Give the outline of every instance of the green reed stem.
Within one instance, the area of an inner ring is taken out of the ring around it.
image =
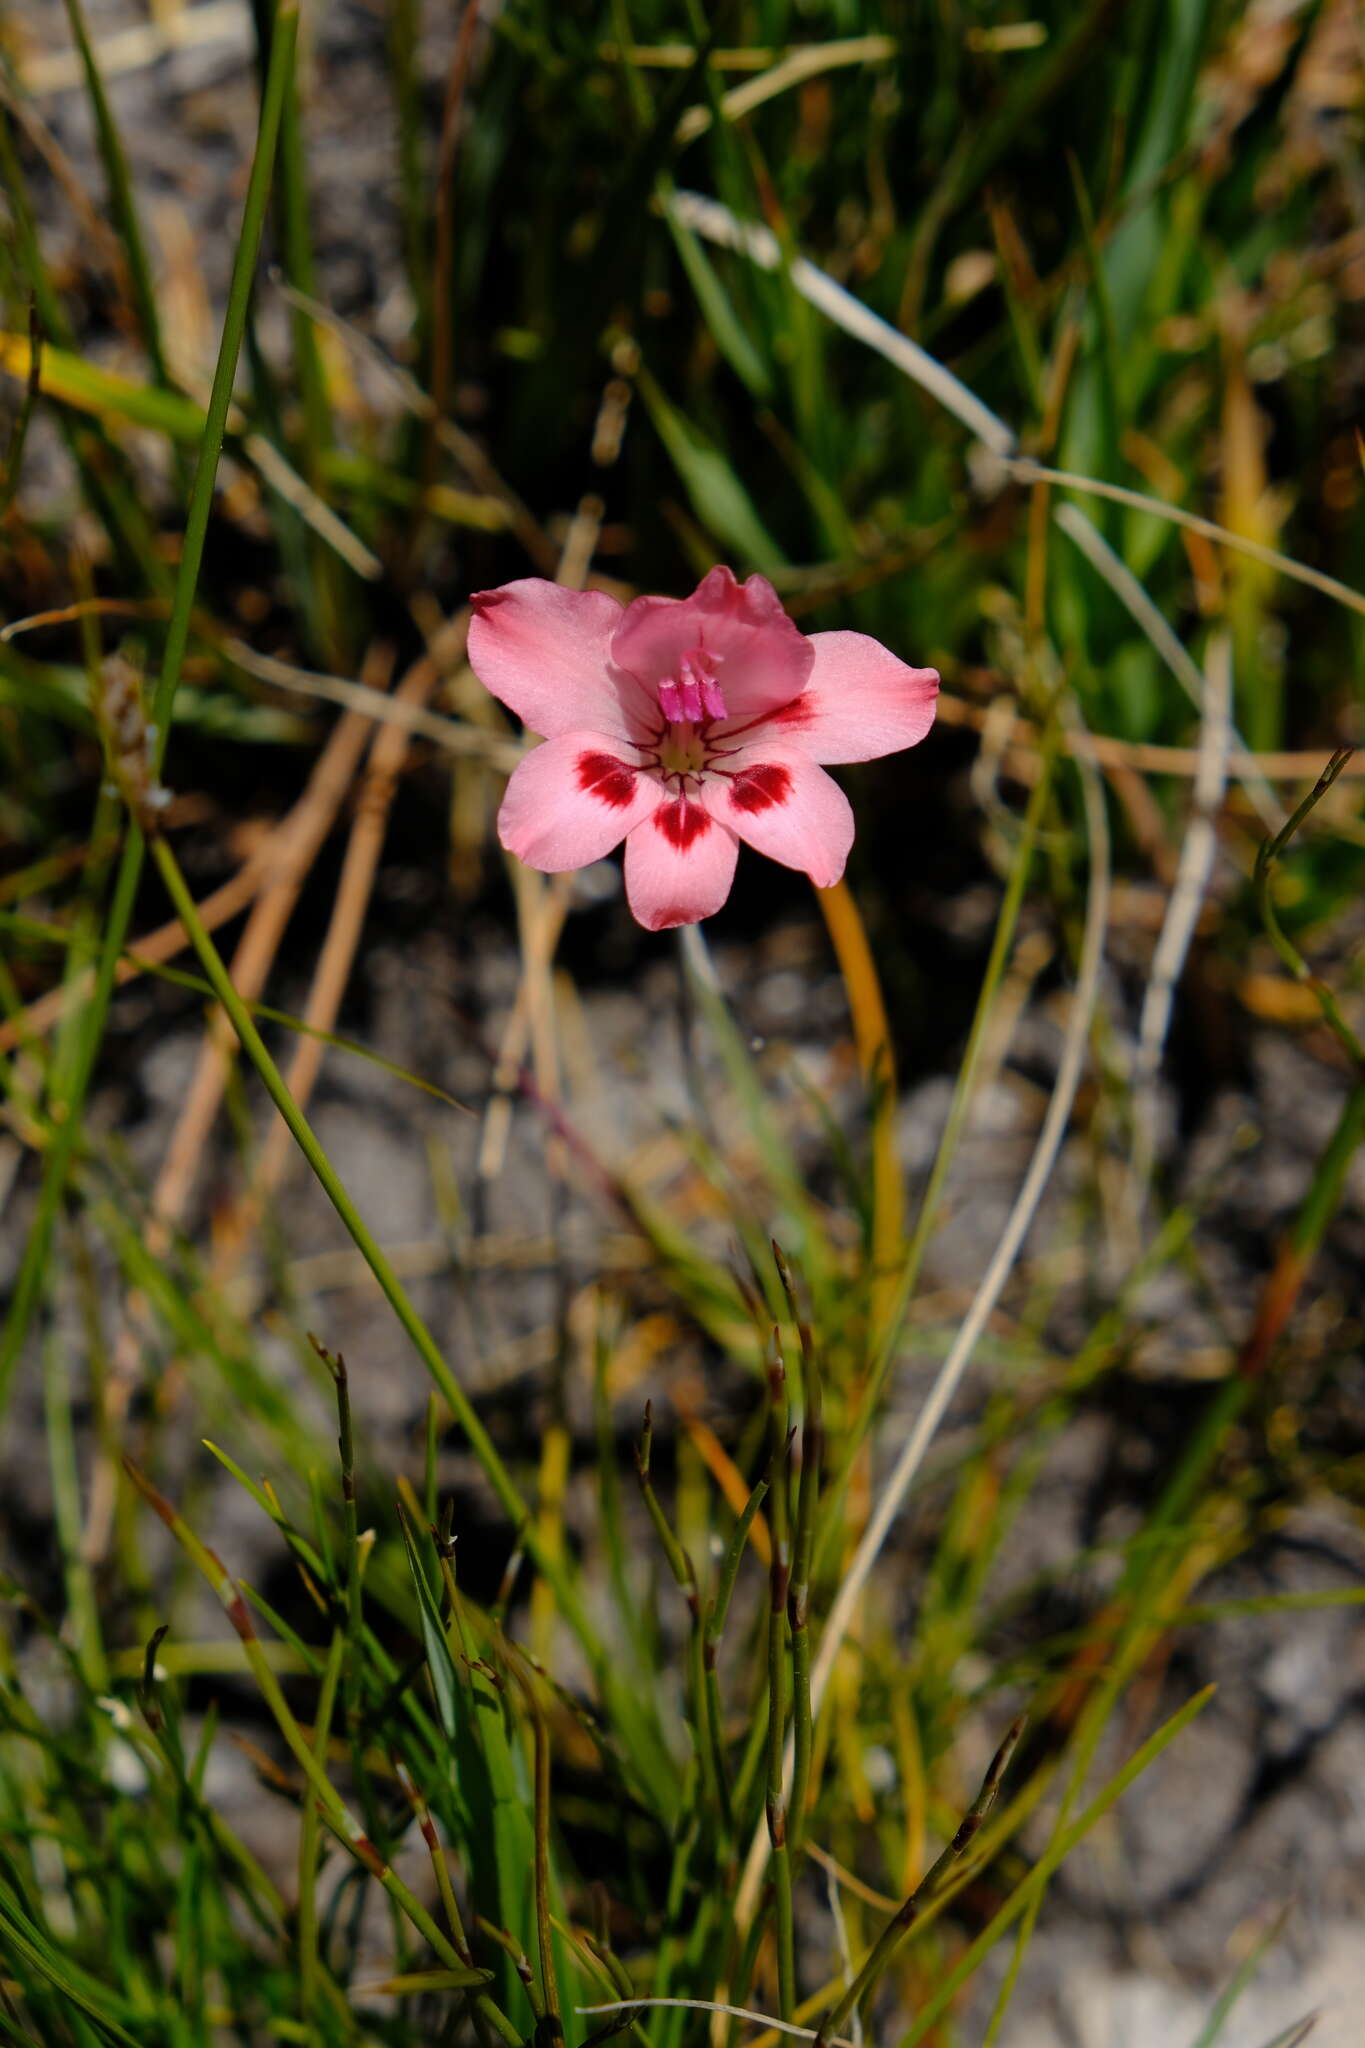
[[[23,402],[9,429],[5,448],[3,473],[0,477],[0,520],[4,519],[17,492],[22,472],[23,455],[30,426],[40,397],[43,335],[35,300],[31,295],[29,305],[29,369]],[[5,878],[11,887],[12,878]]]
[[[766,1473],[756,1483],[737,1522],[718,1577],[708,1620],[708,1637],[713,1649],[718,1648],[723,1632],[734,1587],[749,1537],[750,1530],[770,1486],[770,1477]]]
[[[139,327],[158,385],[170,386],[152,277],[138,218],[127,161],[88,30],[83,0],[65,0],[67,16],[85,76],[97,137],[109,189],[110,212],[125,255]]]
[[[362,1631],[362,1584],[355,1474],[354,1438],[347,1371],[343,1356],[329,1352],[314,1339],[313,1347],[333,1378],[338,1410],[338,1446],[343,1513],[345,1579],[347,1607],[347,1637],[354,1652],[359,1649]]]
[[[266,211],[282,107],[294,59],[298,26],[298,0],[280,0],[256,143],[216,368],[198,455],[162,663],[152,707],[152,775],[159,774],[186,646],[213,498],[216,475]],[[35,1215],[0,1343],[0,1405],[2,1409],[26,1333],[48,1278],[53,1234],[83,1122],[83,1112],[142,871],[145,847],[139,826],[131,823],[105,923],[104,939],[64,1099],[53,1106],[53,1129]]]
[[[317,1897],[317,1858],[321,1827],[317,1800],[306,1796],[300,1820],[298,1881],[297,1936],[299,1967],[299,2008],[301,2021],[308,2027],[313,2019],[317,1995],[319,1961]],[[346,1643],[344,1631],[337,1627],[333,1632],[314,1719],[313,1751],[324,1768],[329,1736]]]
[[[718,1655],[733,1590],[755,1516],[769,1490],[769,1479],[764,1475],[754,1487],[737,1522],[708,1606],[703,1637],[703,1661],[710,1727],[715,1753],[715,1769],[720,1793],[722,1832],[726,1844],[733,1842],[735,1831],[735,1802],[723,1737],[723,1713],[719,1686]]]
[[[124,461],[100,423],[79,419],[60,403],[56,408],[57,422],[81,476],[83,487],[114,548],[160,595],[169,591],[172,582],[157,548],[151,524],[130,484]],[[23,172],[10,130],[10,116],[0,104],[0,188],[4,191],[10,217],[10,231],[20,270],[31,294],[32,316],[42,340],[74,352],[77,343],[60,298],[48,275]]]
[[[1003,1776],[1025,1726],[1022,1714],[1012,1723],[991,1762],[977,1796],[951,1840],[918,1885],[888,1921],[860,1969],[840,1999],[822,2023],[815,2048],[822,2048],[831,2037],[840,2033],[846,2020],[874,1989],[922,1909],[938,1892],[971,1846],[995,1802]]]
[[[386,1891],[393,1903],[448,1967],[462,1968],[461,1958],[420,1900],[384,1860],[336,1790],[290,1708],[251,1619],[242,1589],[169,1501],[162,1496],[130,1465],[130,1477],[219,1597],[238,1636],[249,1667],[285,1743],[302,1772],[327,1826]],[[506,2015],[484,1993],[481,2008],[511,2048],[521,2048],[521,2036]]]
[[[785,1368],[775,1341],[769,1372],[773,1469],[771,1526],[772,1548],[768,1642],[768,1710],[766,1808],[774,1892],[780,2018],[790,2024],[796,2008],[792,1860],[788,1837],[788,1809],[783,1787],[783,1762],[789,1694],[789,1655],[787,1605],[791,1568],[788,1419],[789,1415]]]
[[[813,1735],[811,1684],[810,1582],[824,1437],[821,1375],[809,1324],[799,1324],[803,1352],[805,1409],[801,1439],[802,1452],[788,1606],[791,1641],[793,1709],[793,1773],[789,1812],[790,1853],[794,1864],[799,1863],[809,1785]]]
[[[432,318],[432,288],[426,224],[426,185],[422,165],[422,139],[425,123],[416,61],[419,7],[418,0],[392,0],[388,10],[387,47],[396,115],[399,204],[404,261],[415,310],[415,333],[418,362],[429,361]]]
[[[369,1266],[394,1311],[470,1443],[503,1508],[534,1552],[534,1529],[529,1511],[478,1417],[403,1288],[387,1256],[364,1221],[276,1067],[203,924],[191,892],[166,841],[159,836],[151,842],[153,856],[176,911],[183,922],[202,967],[243,1048],[329,1200]],[[573,1601],[561,1568],[551,1559],[542,1566],[557,1591]]]
[[[712,1688],[708,1685],[706,1646],[698,1577],[691,1556],[670,1525],[653,1486],[651,1474],[652,1426],[652,1405],[647,1402],[641,1438],[636,1451],[637,1476],[642,1497],[665,1553],[672,1576],[687,1600],[691,1624],[689,1647],[690,1681],[696,1758],[705,1807],[714,1815],[729,1805],[723,1790],[724,1770],[718,1747],[719,1731],[712,1717]]]
[[[633,1737],[635,1760],[665,1813],[672,1805],[664,1782],[670,1766],[593,1629],[564,1559],[542,1542],[535,1521],[465,1391],[455,1377],[388,1258],[356,1206],[282,1078],[201,919],[193,897],[165,840],[158,835],[151,843],[154,861],[208,980],[242,1046],[322,1188],[385,1295],[398,1320],[462,1431],[501,1505],[555,1596],[565,1617],[579,1639],[624,1731]]]
[[[898,2048],[914,2048],[928,2036],[993,1945],[1026,1910],[1037,1891],[1045,1889],[1066,1857],[1193,1719],[1210,1703],[1216,1689],[1212,1684],[1196,1694],[1143,1744],[1064,1833],[1058,1836],[955,1965],[943,1977],[901,2041]]]

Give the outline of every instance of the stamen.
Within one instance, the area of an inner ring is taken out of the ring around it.
[[[690,657],[684,657],[680,665],[680,676],[679,685],[686,718],[693,722],[700,722],[703,715],[702,691],[700,680]]]
[[[716,668],[722,658],[700,645],[680,659],[677,676],[665,678],[658,685],[660,707],[665,717],[672,722],[700,723],[707,719],[718,719],[727,716],[725,699],[715,674]]]

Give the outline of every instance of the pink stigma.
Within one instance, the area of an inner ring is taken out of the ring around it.
[[[662,679],[658,686],[660,707],[668,721],[699,723],[707,719],[724,718],[727,714],[725,699],[714,672],[722,657],[710,653],[703,647],[699,646],[680,659],[677,676]]]

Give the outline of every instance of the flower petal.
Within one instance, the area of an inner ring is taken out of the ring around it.
[[[625,883],[630,908],[639,923],[653,931],[696,922],[718,911],[730,893],[739,847],[733,834],[715,821],[704,806],[694,799],[674,798],[660,804],[651,817],[631,831],[625,850]]]
[[[788,867],[805,871],[818,887],[828,887],[841,878],[854,835],[853,812],[841,788],[798,746],[754,741],[729,760],[725,773],[709,772],[703,784],[703,799],[712,815],[758,851]]]
[[[789,738],[815,761],[833,764],[873,759],[914,745],[924,738],[933,723],[939,680],[936,670],[910,668],[872,637],[850,631],[828,631],[808,637],[815,661],[805,691],[767,720],[767,734]]]
[[[602,858],[659,805],[665,793],[660,783],[639,770],[633,752],[611,737],[582,731],[559,735],[534,749],[514,770],[498,813],[498,829],[502,845],[528,865],[549,873],[579,868]]]
[[[573,731],[596,731],[629,741],[640,723],[628,717],[624,699],[638,694],[631,683],[611,673],[610,645],[623,613],[618,601],[602,593],[573,591],[539,578],[525,578],[473,596],[467,658],[481,682],[534,732],[552,738]]]
[[[787,616],[771,583],[755,574],[741,586],[727,567],[719,566],[711,570],[690,597],[680,600],[654,596],[637,597],[625,610],[616,629],[611,650],[615,663],[656,693],[659,683],[678,676],[683,659],[701,647],[712,657],[728,717],[754,717],[786,703],[803,689],[812,668],[811,644]]]

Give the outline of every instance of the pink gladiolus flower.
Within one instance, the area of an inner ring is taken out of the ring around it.
[[[526,864],[546,872],[576,869],[602,858],[624,839],[626,895],[635,918],[651,931],[696,922],[722,907],[732,884],[740,840],[825,887],[841,878],[855,831],[849,801],[821,765],[869,760],[917,744],[932,725],[939,679],[935,670],[910,668],[869,636],[845,630],[803,635],[787,616],[772,585],[756,574],[740,585],[727,567],[716,567],[683,601],[646,595],[623,607],[611,597],[528,578],[474,596],[467,652],[477,676],[544,742],[517,765],[497,820],[502,844]]]

